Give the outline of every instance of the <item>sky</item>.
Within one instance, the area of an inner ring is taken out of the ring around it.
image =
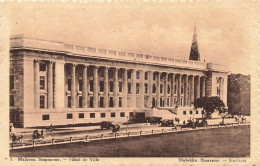
[[[192,42],[193,31],[196,22],[199,48],[201,59],[210,62],[227,65],[232,73],[238,73],[249,74],[256,57],[255,44],[257,33],[257,10],[256,5],[251,2],[246,2],[236,3],[232,1],[220,2],[202,2],[192,3],[188,2],[176,2],[172,3],[168,2],[160,3],[129,2],[83,3],[58,4],[50,3],[22,3],[14,5],[10,8],[10,31],[11,35],[20,34],[24,34],[25,36],[57,41],[78,45],[137,53],[181,59],[188,59]]]

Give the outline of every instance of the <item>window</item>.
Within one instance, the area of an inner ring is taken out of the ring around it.
[[[171,105],[170,104],[170,100],[171,99],[167,98],[167,106]]]
[[[160,98],[160,107],[163,107],[163,98]]]
[[[83,82],[84,81],[80,79],[79,81],[78,79],[78,83],[79,91],[82,91]]]
[[[45,77],[44,76],[40,76],[40,89],[44,89],[43,90],[45,89]]]
[[[68,108],[71,108],[71,96],[68,96]]]
[[[122,82],[119,82],[119,92],[122,92]]]
[[[192,112],[194,111],[190,111],[190,114],[194,113]]]
[[[198,110],[196,110],[196,114],[198,114]]]
[[[184,92],[184,87],[185,86],[181,85],[181,94],[185,93]]]
[[[104,81],[100,81],[100,92],[103,92],[104,90]]]
[[[186,111],[183,111],[183,115],[186,115]]]
[[[167,93],[170,94],[170,85],[168,85]]]
[[[100,107],[104,107],[104,97],[100,97]]]
[[[177,94],[177,85],[175,83],[174,88],[174,94]]]
[[[111,112],[111,117],[115,117],[115,112]]]
[[[133,117],[134,116],[133,112],[129,112],[129,117]]]
[[[14,106],[15,105],[14,102],[14,95],[10,95],[10,100],[9,98],[10,102],[10,106]]]
[[[68,79],[67,82],[67,90],[70,91],[71,91],[71,79]]]
[[[136,94],[139,94],[139,83],[136,83]]]
[[[128,93],[131,94],[131,84],[132,83],[128,82]]]
[[[140,72],[138,71],[136,71],[136,79],[139,79],[140,77]]]
[[[40,108],[43,109],[45,108],[45,96],[42,96],[41,94],[40,99]]]
[[[149,84],[145,83],[145,94],[148,94],[148,85]]]
[[[95,113],[90,113],[90,118],[95,118]]]
[[[46,64],[40,63],[39,66],[39,70],[42,71],[46,71]]]
[[[113,97],[110,97],[109,100],[109,107],[113,107]]]
[[[145,80],[148,80],[148,72],[145,72]]]
[[[118,78],[122,78],[123,76],[123,71],[122,70],[118,70]]]
[[[83,107],[82,102],[82,96],[79,96],[79,102],[78,100],[79,104],[79,108],[82,108]]]
[[[105,115],[105,113],[102,113],[100,114],[101,118],[105,118],[106,113]]]
[[[156,87],[154,83],[153,86],[153,93],[156,93]]]
[[[50,119],[49,114],[45,114],[47,115],[42,115],[42,120],[49,120]]]
[[[79,113],[79,118],[82,119],[84,118],[84,113]]]
[[[90,96],[90,108],[93,108],[93,96]]]
[[[110,86],[110,92],[113,92],[114,87],[112,86],[114,86],[114,82],[109,82]]]
[[[155,72],[154,74],[153,72],[153,80],[155,80],[156,76]]]
[[[161,95],[163,91],[163,86],[164,85],[160,84],[160,91]]]
[[[70,113],[68,114],[67,115],[67,119],[72,119],[73,117],[74,116]]]
[[[90,92],[93,92],[93,80],[90,80],[89,85],[90,83],[89,87],[90,85]]]
[[[152,107],[153,109],[156,105],[156,100],[153,96],[152,101]]]
[[[10,83],[10,90],[13,90],[14,88],[14,75],[10,75],[10,81],[9,79]]]
[[[125,112],[120,112],[120,117],[125,117]]]
[[[122,97],[119,97],[119,107],[122,107]]]
[[[129,69],[127,72],[127,78],[130,79],[131,79],[131,71]]]

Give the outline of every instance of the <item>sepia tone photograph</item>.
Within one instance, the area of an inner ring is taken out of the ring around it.
[[[8,144],[8,161],[23,164],[37,162],[41,164],[46,163],[74,164],[84,162],[91,165],[113,157],[118,163],[125,161],[140,161],[136,165],[147,165],[149,159],[166,159],[180,164],[251,165],[256,164],[258,153],[252,149],[258,146],[256,134],[258,130],[257,125],[257,110],[253,105],[255,91],[252,81],[257,73],[257,55],[255,51],[258,32],[257,18],[259,1],[245,1],[237,3],[231,0],[225,1],[175,1],[148,1],[102,1],[66,3],[50,2],[24,2],[18,3],[6,2],[4,6],[8,15],[7,51],[8,91],[8,118],[4,121],[8,126],[8,138],[5,143]],[[145,162],[141,163],[140,156]]]

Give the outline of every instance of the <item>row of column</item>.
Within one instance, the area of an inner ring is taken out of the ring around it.
[[[153,76],[154,72],[156,72],[156,79],[155,83],[156,87],[156,101],[157,107],[160,106],[160,100],[161,96],[160,89],[161,74],[164,74],[163,81],[164,89],[163,93],[163,97],[164,105],[167,106],[168,90],[168,77],[170,77],[170,106],[173,107],[175,106],[174,102],[175,94],[175,77],[177,80],[177,101],[176,105],[179,106],[181,105],[181,92],[182,78],[184,91],[183,96],[183,106],[190,106],[194,101],[194,99],[199,98],[205,96],[206,86],[206,76],[201,77],[199,76],[187,75],[154,71],[148,71],[148,101],[147,105],[150,109],[152,107],[153,89],[153,83],[154,85]],[[54,88],[53,85],[53,64],[54,64],[51,60],[47,65],[47,80],[48,84],[47,89],[47,107],[52,110],[53,106],[53,100],[54,102],[53,93],[54,89],[60,89],[59,85],[56,83]],[[76,99],[77,95],[76,80],[76,64],[71,64],[71,107],[74,108],[76,107]],[[98,93],[98,70],[99,66],[93,66],[93,107],[97,109],[99,100]],[[83,65],[83,72],[82,99],[82,103],[83,107],[87,107],[88,95],[87,85],[88,79],[87,75],[88,65]],[[122,96],[122,107],[127,107],[128,103],[127,94],[128,96],[128,79],[127,73],[128,69],[123,69]],[[118,68],[114,68],[113,81],[114,86],[113,93],[113,106],[118,107],[119,103],[119,99],[118,94],[119,90],[118,73]],[[144,99],[145,89],[144,85],[145,75],[145,70],[139,70],[139,76],[140,82],[139,93],[140,97],[138,102],[140,102],[141,107],[144,107]],[[108,97],[109,89],[108,67],[104,67],[104,90],[103,94],[104,100],[104,107],[107,108],[109,99]],[[136,107],[136,69],[131,69],[131,86],[132,90],[131,101],[131,107]],[[39,96],[39,61],[35,59],[34,68],[35,81],[34,86],[34,92],[35,96]],[[39,97],[34,97],[35,108],[39,108]],[[55,74],[55,78],[60,76]],[[201,86],[203,90],[200,90]],[[64,95],[62,94],[56,94],[59,95]],[[202,86],[200,84],[202,81]],[[193,85],[196,84],[196,87]]]

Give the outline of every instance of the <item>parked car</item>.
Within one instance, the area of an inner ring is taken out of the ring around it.
[[[203,127],[208,125],[207,121],[203,119],[197,119],[195,123],[193,124],[197,127]]]
[[[174,120],[170,119],[163,119],[165,120],[161,121],[161,126],[165,126],[166,127],[173,126],[171,127],[176,126],[174,124]]]
[[[148,117],[147,120],[148,123],[153,124],[160,124],[161,122],[162,117],[158,117],[152,116],[153,117]]]
[[[116,124],[112,121],[102,121],[100,125],[100,126],[102,130],[105,129],[111,129],[112,127],[112,132],[116,132],[120,129],[120,125]]]

